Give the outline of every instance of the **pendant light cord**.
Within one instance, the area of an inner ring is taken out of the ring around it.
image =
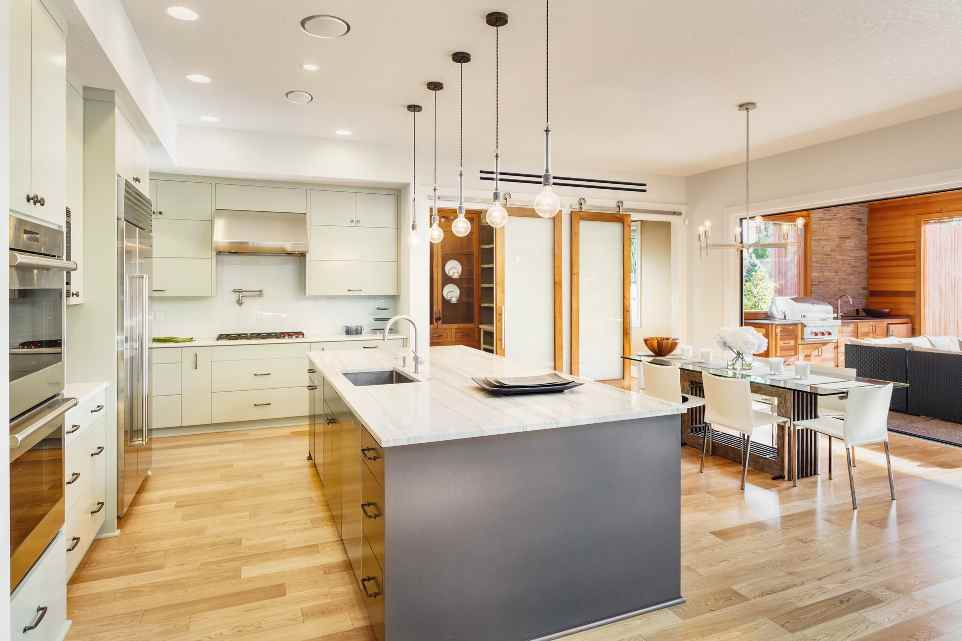
[[[438,91],[433,91],[434,109],[434,133],[433,156],[434,163],[433,190],[433,203],[432,226],[438,222],[437,217],[438,173],[437,151],[438,147],[438,110],[437,106],[438,96]]]
[[[750,218],[750,109],[746,109],[746,131],[745,170],[745,216]]]
[[[550,0],[546,0],[546,17],[545,30],[546,34],[545,47],[545,98],[546,120],[546,130],[550,130]]]
[[[495,190],[496,198],[500,197],[499,179],[500,161],[500,27],[496,27],[496,34],[496,137],[495,160]]]
[[[459,215],[464,215],[463,180],[463,63],[459,63]]]

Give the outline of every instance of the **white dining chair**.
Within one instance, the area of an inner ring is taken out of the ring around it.
[[[819,417],[844,417],[846,410],[846,401],[844,393],[837,396],[819,396],[817,401]],[[814,375],[844,380],[854,380],[857,376],[857,370],[853,368],[842,368],[826,366],[819,366],[813,365],[810,372]]]
[[[700,472],[704,472],[704,461],[713,437],[713,432],[717,426],[733,429],[740,433],[742,440],[742,468],[741,489],[745,490],[750,454],[751,437],[754,429],[771,426],[774,430],[780,424],[791,424],[790,419],[754,409],[749,381],[744,379],[723,377],[705,372],[703,376],[706,406],[705,417],[706,424],[700,468]]]
[[[858,509],[853,470],[853,447],[882,443],[886,459],[891,499],[896,500],[887,425],[893,385],[889,385],[854,387],[848,391],[844,417],[825,417],[795,422],[795,429],[809,429],[833,438],[841,439],[845,445],[852,503],[853,509]],[[831,478],[831,447],[829,453],[829,478]]]
[[[686,408],[690,409],[703,406],[705,402],[703,398],[691,395],[686,395],[682,393],[680,369],[673,365],[662,365],[644,361],[642,365],[645,386],[643,390],[645,394],[671,403],[680,404]]]

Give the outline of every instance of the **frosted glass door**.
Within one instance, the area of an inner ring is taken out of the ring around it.
[[[579,341],[580,375],[595,380],[621,379],[623,375],[623,335],[624,321],[623,226],[619,223],[583,220],[580,223],[579,262]]]
[[[537,218],[513,217],[505,232],[505,355],[513,361],[539,368],[555,369],[554,335],[554,221]]]

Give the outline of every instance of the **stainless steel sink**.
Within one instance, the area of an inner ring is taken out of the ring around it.
[[[386,385],[418,382],[417,380],[398,370],[393,369],[391,370],[377,370],[365,371],[343,372],[344,377],[356,386],[363,386]]]

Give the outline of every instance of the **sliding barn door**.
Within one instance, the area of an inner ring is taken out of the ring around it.
[[[572,212],[571,253],[571,326],[571,353],[572,373],[595,380],[626,379],[628,367],[622,356],[629,352],[630,342],[630,218],[619,214]]]
[[[523,363],[535,369],[561,370],[563,366],[561,303],[561,216],[551,220],[542,218],[529,209],[512,208],[509,221],[502,234],[504,250],[503,275],[504,308],[503,317],[504,355],[513,361]]]

